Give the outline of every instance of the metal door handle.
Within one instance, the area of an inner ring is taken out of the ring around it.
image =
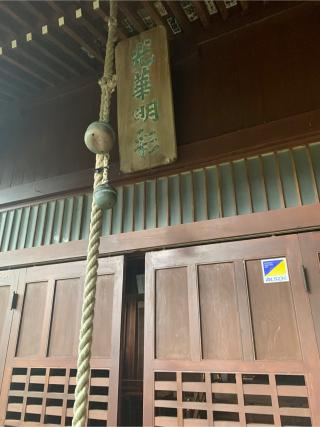
[[[311,293],[311,290],[309,285],[307,269],[306,268],[303,264],[301,267],[302,276],[303,278],[303,282],[305,290],[307,293]]]

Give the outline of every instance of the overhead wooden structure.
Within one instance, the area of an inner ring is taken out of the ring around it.
[[[65,87],[68,83],[80,81],[87,76],[95,76],[102,71],[108,16],[108,3],[96,0],[87,2],[69,1],[65,2],[47,1],[0,2],[0,112],[6,111],[10,105],[18,104],[54,88]],[[118,35],[119,39],[130,37],[160,24],[166,26],[173,51],[177,48],[212,38],[233,30],[242,25],[263,19],[269,16],[300,4],[302,2],[251,1],[223,0],[189,1],[159,1],[142,0],[138,1],[121,1],[119,7],[119,18]]]

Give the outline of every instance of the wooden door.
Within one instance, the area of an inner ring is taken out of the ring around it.
[[[311,232],[309,233],[304,233],[299,235],[299,239],[303,261],[303,271],[306,290],[307,290],[311,306],[314,325],[316,334],[319,353],[320,358],[320,232]]]
[[[144,420],[144,426],[170,427],[175,426],[261,426],[265,425],[288,426],[320,426],[319,398],[320,394],[319,377],[320,368],[308,296],[304,288],[298,240],[296,236],[285,236],[200,246],[149,253],[146,260],[145,309]],[[264,284],[261,260],[286,256],[290,279],[280,283]]]
[[[19,302],[14,314],[0,404],[0,418],[9,426],[30,424],[71,425],[73,413],[74,394],[76,378],[77,349],[85,268],[85,262],[70,263],[30,268],[26,269],[24,276],[20,275],[18,288]],[[100,260],[99,265],[95,313],[88,413],[88,425],[111,426],[117,425],[119,362],[123,269],[123,256]]]
[[[19,274],[18,270],[14,271],[1,271],[0,274],[0,391],[2,383],[3,373],[5,363],[10,332],[13,312],[15,302],[14,298],[14,294],[16,290]]]

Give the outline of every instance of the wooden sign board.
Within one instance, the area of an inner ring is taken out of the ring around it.
[[[173,162],[177,156],[171,83],[167,37],[165,28],[160,26],[136,36],[122,41],[117,45],[116,53],[118,123],[118,130],[120,157],[120,168],[122,172],[127,173],[148,169]]]

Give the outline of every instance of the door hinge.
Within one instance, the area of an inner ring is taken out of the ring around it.
[[[18,298],[18,293],[14,292],[13,292],[11,304],[11,310],[12,310],[17,308]]]
[[[308,277],[308,273],[306,268],[303,264],[301,267],[302,276],[303,278],[303,282],[305,290],[307,293],[311,293],[311,290],[309,284]]]

